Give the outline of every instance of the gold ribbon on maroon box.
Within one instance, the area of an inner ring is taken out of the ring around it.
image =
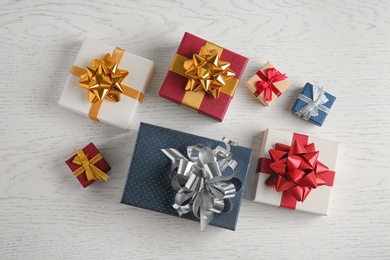
[[[77,170],[73,171],[74,176],[77,177],[84,172],[85,172],[87,180],[89,181],[94,180],[102,180],[107,181],[108,178],[110,178],[108,175],[97,167],[95,165],[99,160],[103,159],[102,155],[99,153],[89,160],[87,155],[86,155],[82,149],[75,149],[76,153],[76,155],[72,162],[73,163],[80,166]]]

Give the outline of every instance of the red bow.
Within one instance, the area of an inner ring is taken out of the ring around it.
[[[304,201],[311,190],[323,185],[333,186],[335,171],[329,171],[329,168],[318,160],[319,152],[315,150],[315,143],[307,144],[308,137],[303,135],[294,134],[292,144],[292,146],[278,143],[275,144],[275,149],[270,149],[269,152],[271,159],[265,158],[259,158],[260,172],[269,173],[270,177],[266,181],[266,185],[270,187],[274,187],[277,192],[283,192],[281,206],[294,209],[297,201]]]
[[[268,101],[272,100],[272,92],[274,92],[277,96],[281,96],[281,92],[275,87],[273,83],[280,81],[281,81],[287,78],[285,74],[282,74],[274,68],[270,68],[266,69],[266,75],[265,75],[259,70],[256,74],[262,79],[258,81],[257,80],[256,87],[257,85],[257,90],[254,94],[257,96],[261,94],[264,90],[265,91],[264,96],[264,101]]]

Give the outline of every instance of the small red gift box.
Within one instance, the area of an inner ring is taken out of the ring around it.
[[[96,180],[106,180],[110,177],[106,174],[111,168],[95,146],[92,142],[82,149],[75,149],[77,153],[67,160],[65,162],[69,167],[75,176],[79,181],[84,188],[89,186],[91,184]]]

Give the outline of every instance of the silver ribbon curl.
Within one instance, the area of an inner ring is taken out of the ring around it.
[[[172,187],[177,191],[173,206],[181,216],[192,211],[195,216],[200,219],[201,227],[199,228],[203,231],[212,219],[215,213],[221,213],[225,207],[224,199],[233,198],[237,192],[234,184],[228,182],[234,177],[239,163],[232,159],[232,154],[230,151],[230,145],[236,146],[238,144],[227,139],[223,138],[226,148],[219,146],[213,149],[208,148],[202,144],[198,144],[187,147],[187,155],[189,160],[176,149],[172,148],[160,149],[171,161],[171,179]],[[232,171],[232,174],[223,177],[222,172],[229,167]]]
[[[296,112],[295,112],[299,117],[302,116],[304,120],[308,121],[312,116],[314,117],[318,116],[318,109],[321,110],[327,114],[329,113],[330,109],[322,105],[329,101],[327,97],[325,95],[325,91],[321,88],[315,83],[314,85],[313,83],[313,99],[310,98],[302,94],[299,94],[298,99],[299,99],[307,103],[307,105],[306,105]]]

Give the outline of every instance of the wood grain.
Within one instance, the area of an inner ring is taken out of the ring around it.
[[[34,1],[3,1],[0,7],[0,53],[1,61],[0,106],[0,250],[2,259],[256,259],[390,259],[390,168],[388,162],[390,142],[390,29],[390,5],[388,1],[349,0],[303,1],[151,1],[52,1],[38,0]],[[84,35],[153,60],[157,67],[136,120],[151,123],[217,139],[225,135],[254,150],[252,170],[246,189],[246,198],[250,198],[256,159],[259,153],[262,131],[268,128],[304,133],[341,143],[329,217],[320,217],[259,204],[248,200],[243,201],[237,231],[233,232],[211,227],[200,233],[197,223],[119,204],[136,136],[136,130],[125,132],[107,125],[96,123],[58,106],[57,102]],[[250,60],[223,123],[218,123],[161,99],[158,92],[172,58],[185,30],[244,55]],[[86,189],[82,188],[63,162],[72,155],[73,147],[81,147],[90,141],[94,142],[112,166],[110,182],[94,184]],[[314,126],[291,114],[290,109],[300,89],[306,82],[318,80],[337,100],[323,127]],[[245,86],[245,81],[269,60],[279,69],[287,74],[292,86],[268,108],[262,106]]]

